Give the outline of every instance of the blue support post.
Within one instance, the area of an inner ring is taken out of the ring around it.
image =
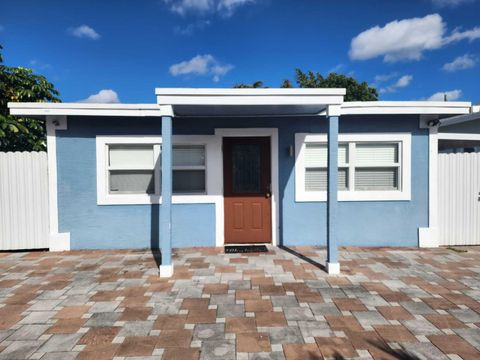
[[[327,172],[328,176],[327,187],[327,264],[327,272],[330,274],[337,274],[340,272],[340,268],[338,260],[338,252],[337,231],[338,223],[337,219],[338,207],[338,144],[339,118],[338,116],[331,116],[329,113],[328,118],[328,168]]]
[[[171,216],[172,210],[172,116],[162,116],[161,120],[162,124],[161,168],[162,172],[161,193],[162,202],[160,208],[160,240],[161,256],[160,277],[169,277],[173,275],[172,252]]]

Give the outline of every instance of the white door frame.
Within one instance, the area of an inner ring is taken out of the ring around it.
[[[272,245],[276,247],[279,243],[279,228],[278,224],[279,214],[279,165],[278,132],[278,128],[218,128],[214,130],[216,135],[223,141],[223,137],[270,137],[271,141],[271,171],[272,193],[271,201],[272,207],[271,221],[272,235]],[[224,226],[224,210],[223,187],[223,150],[222,152],[221,161],[218,165],[222,176],[222,194],[221,201],[216,201],[216,246],[223,246],[225,241]]]

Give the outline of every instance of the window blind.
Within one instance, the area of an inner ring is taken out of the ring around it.
[[[319,144],[311,143],[305,145],[305,167],[308,168],[323,167],[327,167],[327,144]],[[339,144],[338,153],[338,163],[342,165],[348,163],[347,144]]]
[[[393,165],[398,163],[398,144],[380,143],[365,144],[357,143],[355,149],[356,161],[355,166],[378,166]]]
[[[398,168],[355,168],[355,190],[363,191],[386,190],[399,190],[398,172]]]
[[[154,158],[153,145],[109,145],[109,162],[110,168],[117,169],[152,169],[154,165]]]
[[[327,191],[327,168],[307,168],[305,174],[305,191]],[[340,168],[338,171],[338,191],[348,190],[348,169],[344,168]]]
[[[110,170],[109,185],[110,192],[115,193],[139,193],[154,194],[154,179],[153,170]]]
[[[189,146],[173,146],[173,166],[205,166],[205,147],[202,145],[193,145]]]

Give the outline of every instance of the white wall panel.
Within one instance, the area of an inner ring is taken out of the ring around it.
[[[0,154],[0,250],[32,249],[49,248],[48,208],[47,152],[8,152]]]
[[[480,245],[480,153],[454,153],[450,154],[438,154],[439,196],[439,245]]]

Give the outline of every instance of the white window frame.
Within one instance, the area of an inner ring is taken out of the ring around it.
[[[161,185],[160,146],[162,142],[161,136],[96,136],[96,143],[97,171],[97,205],[124,205],[147,204],[161,204]],[[144,145],[154,145],[154,154],[156,165],[154,170],[155,194],[111,194],[108,190],[108,145],[118,145],[119,144]],[[173,135],[173,146],[180,145],[201,145],[205,146],[205,159],[206,193],[193,194],[174,194],[172,197],[172,202],[178,204],[201,203],[215,203],[216,199],[215,195],[217,191],[218,186],[217,182],[222,178],[221,171],[215,164],[218,150],[220,146],[217,137],[210,135]]]
[[[406,201],[411,200],[411,133],[360,133],[356,134],[339,134],[338,143],[348,143],[348,181],[349,189],[345,191],[338,191],[338,201]],[[390,191],[354,191],[355,177],[355,153],[354,151],[355,143],[399,143],[400,186],[400,190]],[[304,160],[306,143],[327,143],[327,134],[320,134],[298,133],[295,136],[295,151],[296,155],[295,168],[295,200],[298,202],[325,202],[327,199],[327,191],[305,191],[305,164]]]

